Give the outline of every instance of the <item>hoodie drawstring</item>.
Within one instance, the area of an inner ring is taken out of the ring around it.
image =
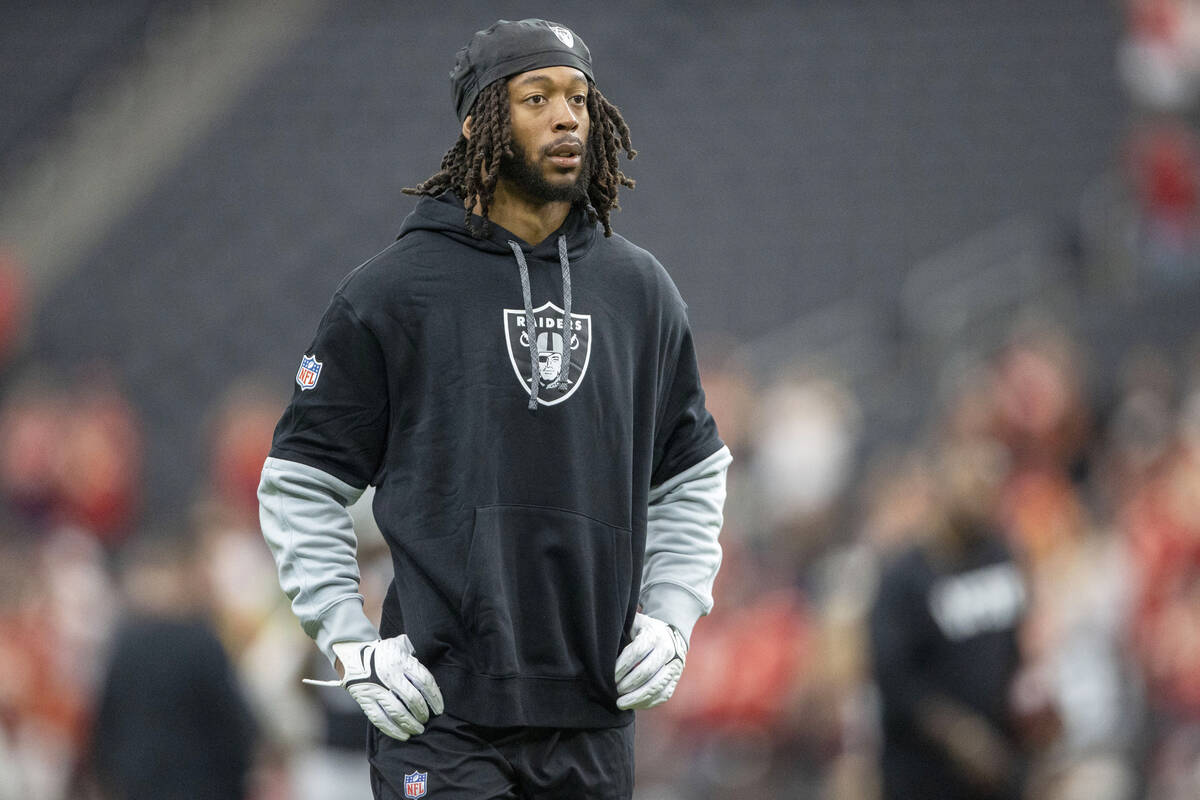
[[[572,314],[572,298],[569,262],[567,252],[567,241],[565,235],[560,235],[557,241],[561,270],[563,290],[564,307],[563,335],[561,349],[561,370],[557,378],[552,383],[548,384],[548,388],[558,388],[565,392],[569,383],[569,373],[571,364]]]
[[[526,333],[530,355],[530,398],[528,409],[532,412],[537,412],[540,383],[540,374],[538,366],[538,350],[528,269],[523,252],[518,244],[510,239],[508,243],[518,264],[524,304]],[[571,317],[572,303],[570,273],[566,235],[560,235],[557,242],[562,275],[564,306],[563,335],[561,336],[560,373],[547,387],[566,392],[571,361],[572,321]]]

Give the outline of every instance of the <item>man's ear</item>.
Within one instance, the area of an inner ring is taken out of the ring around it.
[[[472,116],[468,115],[463,122],[461,130],[463,137],[469,140],[471,136],[471,127],[473,120]]]

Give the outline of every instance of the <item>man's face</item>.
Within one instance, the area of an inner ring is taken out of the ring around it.
[[[529,71],[512,77],[507,84],[513,140],[513,158],[502,158],[499,177],[521,193],[538,202],[582,201],[587,195],[588,155],[587,151],[590,123],[587,107],[588,83],[582,72],[570,67],[558,66]]]
[[[561,369],[562,358],[560,353],[542,350],[538,355],[538,363],[540,375],[544,381],[551,382],[559,376]]]

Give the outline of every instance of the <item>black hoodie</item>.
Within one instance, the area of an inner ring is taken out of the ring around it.
[[[723,446],[704,403],[685,306],[670,278],[653,256],[617,235],[606,238],[578,207],[546,241],[532,247],[493,223],[491,237],[476,240],[464,226],[462,200],[449,193],[420,200],[394,244],[352,272],[338,288],[307,353],[291,403],[276,430],[271,456],[315,467],[359,488],[375,483],[374,515],[391,548],[395,577],[384,604],[381,635],[408,634],[455,714],[477,724],[594,727],[624,725],[631,713],[617,710],[613,668],[637,608],[645,544],[648,490],[717,452]],[[519,265],[510,242],[516,242],[527,263],[538,359],[543,361],[536,411],[529,410],[532,368]],[[563,334],[564,279],[559,238],[564,236],[572,290],[571,339]],[[567,345],[571,368],[555,386],[563,366],[550,357]]]

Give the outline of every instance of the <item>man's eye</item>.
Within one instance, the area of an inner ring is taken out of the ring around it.
[[[576,95],[571,98],[573,102],[579,105],[582,105],[586,103],[586,95]]]
[[[545,102],[545,97],[541,95],[534,95],[527,98],[527,102],[535,104],[540,104]]]

